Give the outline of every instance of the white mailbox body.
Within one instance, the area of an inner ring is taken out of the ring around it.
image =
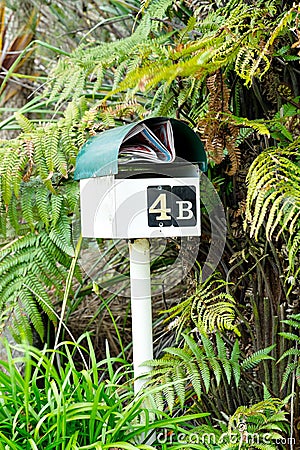
[[[83,237],[114,238],[125,238],[130,239],[143,238],[187,236],[200,236],[201,232],[200,217],[200,172],[197,166],[189,164],[181,167],[174,171],[174,166],[170,171],[170,175],[165,175],[166,168],[163,175],[150,176],[145,173],[145,177],[131,178],[129,172],[121,172],[117,175],[111,175],[84,179],[80,180],[81,224]]]

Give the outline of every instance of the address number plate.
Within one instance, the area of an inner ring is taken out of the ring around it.
[[[188,185],[176,186],[161,185],[159,186],[151,186],[147,188],[147,200],[148,222],[148,227],[168,227],[173,226],[177,227],[194,226],[197,224],[196,193],[195,186],[186,186]]]

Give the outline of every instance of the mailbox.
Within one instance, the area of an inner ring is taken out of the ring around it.
[[[183,122],[172,118],[156,117],[108,130],[90,138],[82,147],[77,157],[74,179],[80,180],[81,227],[83,237],[116,238],[125,238],[132,239],[141,238],[187,236],[199,236],[201,232],[200,219],[200,204],[199,179],[201,172],[206,170],[207,162],[203,144],[196,134]]]

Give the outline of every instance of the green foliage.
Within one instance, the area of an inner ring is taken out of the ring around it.
[[[68,99],[81,97],[83,91],[90,90],[96,95],[103,90],[103,79],[111,80],[114,91],[107,94],[110,99],[112,94],[126,90],[125,98],[131,98],[133,93],[149,91],[161,87],[155,96],[154,113],[163,112],[167,114],[174,114],[174,101],[181,109],[188,101],[199,108],[199,87],[205,80],[207,76],[221,69],[234,71],[245,84],[250,86],[255,78],[260,78],[270,69],[272,49],[275,44],[279,49],[281,36],[286,34],[289,26],[295,19],[297,8],[293,7],[279,14],[275,0],[268,2],[268,7],[262,2],[258,2],[255,7],[241,1],[227,2],[226,7],[220,7],[215,11],[210,11],[205,18],[195,10],[195,17],[187,14],[188,20],[184,23],[179,13],[172,23],[174,32],[167,32],[164,23],[165,15],[169,7],[176,2],[170,0],[160,1],[154,0],[142,6],[139,23],[132,35],[112,42],[93,45],[81,45],[69,56],[61,60],[51,75],[52,80],[48,89],[52,100],[59,94],[61,102]],[[171,8],[168,13],[172,19]],[[113,68],[113,79],[111,74]]]
[[[62,298],[64,281],[71,259],[74,255],[73,245],[71,241],[71,215],[78,206],[79,190],[77,183],[68,179],[74,168],[76,152],[81,139],[80,135],[85,134],[83,126],[81,133],[74,133],[74,122],[84,115],[86,109],[84,100],[77,105],[72,104],[65,110],[64,115],[58,122],[38,128],[19,112],[15,115],[23,131],[17,139],[10,141],[2,141],[0,157],[0,168],[1,212],[0,230],[4,245],[0,251],[1,328],[5,327],[5,318],[10,310],[14,319],[12,323],[14,335],[26,335],[31,341],[30,322],[42,338],[44,333],[41,311],[46,312],[53,321],[54,318],[51,308],[55,302]]]
[[[231,330],[239,334],[237,326],[235,322],[235,301],[233,297],[225,291],[226,282],[220,279],[219,274],[215,273],[202,283],[200,275],[200,280],[195,280],[195,286],[194,293],[187,299],[179,302],[178,304],[163,312],[168,314],[167,322],[173,319],[179,334],[190,323],[194,326],[203,334],[211,332],[216,328],[220,330]],[[168,325],[171,329],[172,324]]]
[[[206,423],[194,427],[193,432],[193,440],[190,442],[188,434],[185,439],[186,444],[190,444],[199,442],[204,445],[206,450],[233,450],[248,449],[275,450],[279,450],[278,442],[285,442],[287,425],[286,414],[284,411],[284,403],[278,399],[271,397],[248,407],[243,406],[238,408],[233,415],[228,418],[228,421],[223,420],[214,425],[206,419]],[[189,447],[182,447],[188,449],[197,447],[187,446]],[[183,440],[181,435],[181,440],[183,445]]]
[[[248,407],[240,406],[230,418],[228,425],[228,440],[230,443],[230,437],[237,429],[240,433],[239,445],[233,448],[239,449],[242,448],[248,449],[250,444],[252,449],[262,449],[277,450],[280,440],[284,441],[287,425],[286,412],[283,411],[284,404],[280,399],[270,398]]]
[[[143,56],[138,69],[131,71],[120,85],[121,90],[137,87],[139,80],[144,81],[144,88],[150,89],[163,81],[168,84],[172,83],[178,76],[183,78],[192,76],[203,81],[207,75],[216,71],[222,67],[233,67],[238,76],[242,78],[250,86],[254,77],[261,77],[266,73],[270,66],[269,48],[287,26],[295,15],[297,9],[293,8],[283,14],[276,17],[269,15],[269,11],[261,6],[254,8],[244,3],[245,2],[230,2],[223,8],[219,8],[217,13],[209,14],[205,19],[201,17],[194,28],[194,32],[199,36],[195,41],[191,40],[188,27],[180,32],[182,45],[177,47],[169,46],[167,55],[162,52],[152,51],[151,55]],[[153,60],[151,65],[147,62],[146,57]],[[260,44],[265,41],[264,46]],[[276,2],[271,2],[274,6]]]
[[[6,324],[6,318],[9,310],[11,311],[13,332],[15,336],[20,335],[31,340],[30,321],[42,339],[44,334],[44,328],[40,311],[44,311],[53,321],[57,320],[52,312],[54,303],[49,294],[53,289],[56,293],[56,301],[63,296],[62,287],[71,258],[60,247],[52,237],[48,238],[48,234],[44,230],[38,234],[30,232],[12,242],[1,249],[0,272],[1,283],[0,287],[1,299],[1,330]],[[63,232],[61,228],[61,237],[70,232],[69,228]]]
[[[213,1],[199,5],[192,1],[142,1],[139,14],[136,2],[113,2],[113,6],[136,12],[134,30],[130,36],[112,39],[109,43],[93,40],[90,31],[73,52],[60,59],[50,75],[44,96],[15,115],[15,120],[2,122],[2,127],[19,125],[21,133],[17,139],[0,142],[0,229],[3,239],[0,254],[0,273],[2,324],[13,313],[24,334],[29,335],[30,320],[42,335],[42,326],[36,301],[48,312],[52,304],[60,299],[73,253],[70,237],[70,225],[78,199],[78,189],[72,178],[77,151],[88,137],[109,128],[143,117],[159,114],[183,119],[206,139],[209,132],[211,148],[218,153],[217,165],[227,154],[235,168],[225,176],[222,168],[221,179],[226,181],[237,169],[242,152],[235,147],[251,137],[251,160],[260,147],[267,148],[273,138],[280,148],[272,148],[261,154],[250,169],[247,211],[252,236],[256,237],[265,221],[268,241],[275,235],[288,239],[290,274],[297,273],[296,257],[300,241],[298,193],[299,179],[296,126],[289,123],[298,113],[296,93],[298,88],[295,68],[297,39],[294,33],[298,24],[298,7],[287,2],[231,0],[227,2]],[[266,293],[257,287],[262,277],[268,278],[261,263],[265,255],[260,255],[254,263],[260,270],[250,286],[246,275],[252,276],[252,268],[246,269],[237,284],[245,304],[235,303],[230,295],[224,291],[225,283],[216,278],[198,284],[194,295],[169,311],[171,320],[179,325],[179,332],[187,326],[199,329],[202,335],[185,333],[181,348],[169,347],[164,357],[152,362],[157,404],[163,409],[165,398],[171,411],[178,403],[184,407],[187,398],[201,398],[206,408],[219,408],[212,404],[221,397],[231,414],[243,398],[261,394],[263,375],[269,389],[267,362],[279,352],[267,342],[253,349],[248,347],[254,321],[261,325],[259,304]],[[54,412],[71,412],[56,393],[55,382],[45,397],[51,399],[43,411],[53,408],[39,426],[40,431]],[[268,74],[292,85],[296,94],[287,99],[266,81]],[[235,315],[241,316],[240,309],[249,311],[238,327],[244,340],[232,342],[232,331],[238,334]],[[266,290],[271,302],[275,327],[282,306]],[[82,430],[75,429],[68,445],[76,445]],[[39,124],[24,115],[38,109]],[[58,426],[55,421],[44,431],[45,440]],[[28,445],[34,446],[28,423],[19,429],[28,431]],[[227,254],[223,266],[228,275],[237,275],[232,266],[227,271]],[[258,429],[270,419],[263,410],[264,423],[256,422]],[[251,306],[241,292],[251,292]],[[265,86],[272,90],[276,100],[271,100]],[[236,413],[251,416],[250,410],[245,409]],[[101,416],[99,428],[110,420]],[[19,409],[13,415],[23,418],[23,410]],[[284,379],[288,380],[293,370],[288,369]],[[43,406],[36,413],[40,419]],[[244,158],[246,168],[250,159]],[[258,336],[268,338],[262,331]],[[273,109],[270,115],[268,101]],[[241,265],[237,256],[237,268]]]
[[[79,146],[86,138],[84,125],[79,133],[73,130],[78,127],[77,121],[84,116],[86,108],[85,102],[81,101],[78,105],[71,103],[64,113],[64,117],[56,123],[51,123],[43,127],[36,128],[26,117],[19,113],[15,115],[23,132],[18,138],[10,141],[1,141],[0,166],[0,185],[2,196],[2,200],[9,214],[11,202],[14,196],[19,199],[21,186],[23,196],[28,194],[28,198],[23,208],[23,213],[31,214],[30,193],[37,198],[40,194],[35,192],[32,185],[26,183],[33,177],[35,183],[42,182],[41,191],[45,201],[45,187],[55,195],[61,179],[67,179],[74,166],[76,153]],[[46,204],[39,198],[37,202]]]
[[[299,335],[300,323],[300,314],[293,314],[289,315],[287,320],[283,320],[282,323],[288,325],[292,331],[280,332],[279,334],[284,338],[291,342],[293,346],[284,352],[278,361],[279,362],[288,359],[288,360],[282,379],[282,388],[285,386],[292,375],[294,376],[297,383],[300,387],[300,339]]]
[[[205,416],[205,414],[184,415],[179,418],[172,418],[165,413],[160,413],[146,406],[143,397],[135,398],[132,389],[126,382],[128,366],[125,360],[110,357],[108,351],[106,359],[97,363],[90,337],[86,335],[81,337],[77,343],[61,342],[58,350],[39,350],[27,345],[17,346],[22,355],[15,359],[12,356],[12,351],[6,343],[8,362],[1,361],[0,382],[0,416],[1,420],[0,435],[0,448],[8,447],[17,450],[30,450],[38,448],[76,449],[80,450],[96,448],[107,449],[112,448],[153,450],[158,447],[155,442],[151,445],[142,443],[152,432],[164,428],[168,430],[184,430],[189,435],[188,427],[192,421]],[[83,357],[84,369],[78,370],[74,363],[74,359],[79,353]],[[17,366],[24,364],[24,376],[20,375]],[[87,340],[87,350],[82,349],[83,339]],[[106,374],[111,376],[106,379],[100,379]],[[150,420],[155,412],[156,421]],[[59,361],[58,365],[54,364],[54,360]],[[200,445],[199,449],[205,450]],[[176,448],[170,445],[170,449]]]
[[[162,408],[164,404],[165,399],[171,412],[174,408],[177,400],[182,408],[187,395],[196,395],[198,399],[201,399],[203,394],[209,392],[213,383],[218,388],[224,382],[230,384],[232,380],[237,388],[240,382],[241,376],[246,370],[251,370],[263,361],[273,359],[269,355],[273,347],[266,348],[246,358],[242,358],[239,344],[236,340],[231,350],[219,333],[215,334],[215,344],[203,334],[197,336],[197,341],[189,334],[183,334],[184,340],[183,348],[171,347],[164,349],[165,355],[159,359],[148,361],[145,364],[152,367],[150,384],[161,387],[155,395],[155,401],[158,407]]]
[[[55,321],[55,317],[51,311],[55,302],[60,301],[63,295],[64,281],[74,253],[71,237],[71,224],[69,214],[77,206],[78,194],[78,185],[70,180],[62,186],[51,184],[51,188],[38,177],[32,177],[27,181],[21,181],[17,198],[14,191],[10,200],[2,214],[2,232],[7,234],[6,243],[0,250],[0,286],[1,298],[0,317],[1,329],[6,326],[6,318],[9,310],[11,311],[13,332],[14,336],[26,334],[30,342],[32,338],[29,324],[31,323],[42,339],[44,334],[44,328],[41,316],[42,311],[46,312],[50,319]],[[79,276],[78,269],[75,275]]]
[[[50,76],[53,80],[49,86],[50,101],[60,93],[60,102],[71,98],[79,98],[82,94],[90,77],[96,76],[100,79],[93,85],[93,94],[97,95],[98,88],[102,89],[101,82],[108,68],[113,66],[119,69],[115,73],[115,85],[122,76],[123,72],[127,72],[128,68],[134,69],[138,66],[140,59],[143,54],[150,54],[153,47],[160,53],[160,48],[161,40],[149,39],[149,35],[151,30],[149,13],[145,15],[132,35],[128,37],[120,39],[115,42],[103,43],[90,47],[80,46],[72,53],[72,57],[67,60],[61,60]],[[168,0],[163,8],[159,8],[163,17],[164,12],[170,1]],[[159,13],[157,9],[156,17],[160,18]]]
[[[257,238],[260,228],[264,225],[267,239],[271,240],[274,234],[277,240],[281,234],[286,231],[288,238],[287,244],[289,263],[289,275],[297,274],[299,270],[295,265],[296,258],[299,251],[299,224],[300,204],[299,191],[300,175],[299,166],[297,161],[298,153],[297,147],[300,141],[298,137],[292,144],[284,148],[270,149],[257,157],[250,168],[247,176],[248,190],[246,216],[250,229],[250,235]]]

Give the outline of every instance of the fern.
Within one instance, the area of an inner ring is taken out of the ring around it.
[[[80,98],[74,102],[70,103],[63,113],[62,117],[45,125],[35,126],[23,115],[19,113],[16,117],[22,130],[18,138],[11,141],[1,141],[0,152],[0,181],[1,233],[4,238],[9,232],[9,239],[16,236],[15,246],[9,244],[0,249],[0,268],[1,310],[5,319],[9,310],[15,319],[13,323],[13,334],[26,335],[31,340],[30,326],[36,327],[39,334],[43,335],[41,311],[46,312],[54,320],[52,311],[53,302],[60,301],[68,266],[74,253],[71,237],[71,223],[74,212],[78,209],[79,193],[78,184],[71,179],[77,151],[86,140],[95,125],[95,121],[111,117],[108,124],[115,126],[115,117],[130,116],[135,108],[136,102],[124,103],[122,107],[106,111],[95,106],[88,110],[86,99]],[[136,110],[143,112],[143,108],[137,105]],[[80,276],[79,269],[76,269],[76,276]],[[23,316],[18,313],[23,308]]]
[[[5,318],[10,311],[13,319],[12,327],[14,335],[31,337],[30,327],[34,326],[42,338],[44,333],[41,312],[45,311],[54,322],[53,301],[60,301],[62,294],[62,287],[73,252],[69,214],[77,207],[78,197],[78,186],[73,183],[59,184],[62,173],[55,157],[57,153],[60,140],[61,124],[66,125],[66,119],[54,126],[33,130],[22,116],[19,120],[27,130],[32,129],[32,136],[24,134],[10,144],[11,151],[0,153],[0,169],[4,175],[0,178],[2,198],[2,205],[6,204],[6,210],[1,213],[1,232],[4,236],[8,228],[10,235],[15,232],[17,236],[16,240],[0,249],[0,269],[1,313]],[[74,151],[64,148],[65,155],[73,157]],[[21,153],[21,157],[18,161],[15,156]],[[11,174],[14,169],[18,175]],[[33,145],[29,145],[30,138]],[[9,144],[5,143],[5,150]]]
[[[40,220],[44,223],[46,230],[48,230],[50,221],[48,206],[49,198],[49,192],[45,186],[41,184],[36,192],[35,200],[37,209],[37,210]]]
[[[0,181],[1,195],[3,202],[8,206],[12,198],[14,192],[19,192],[19,186],[21,182],[21,176],[14,177],[14,174],[22,174],[23,171],[27,162],[27,158],[26,151],[19,140],[7,143],[6,143],[0,154],[1,161],[0,172]],[[12,179],[14,181],[12,184]]]
[[[154,17],[158,19],[163,19],[165,16],[168,8],[170,8],[174,2],[173,0],[155,0],[151,2],[148,2],[148,6],[147,7],[144,11],[146,12],[149,17]],[[159,22],[157,21],[153,28],[154,32],[159,26]]]
[[[33,123],[22,114],[18,112],[16,112],[15,115],[15,117],[22,130],[26,133],[30,134],[34,132],[36,129]]]
[[[280,332],[279,335],[288,340],[292,342],[293,346],[284,352],[279,359],[278,363],[286,359],[289,359],[282,377],[282,388],[286,385],[288,381],[293,374],[296,374],[296,380],[299,386],[300,384],[300,380],[299,376],[300,366],[299,362],[300,360],[300,339],[299,334],[295,334],[294,332]],[[281,322],[289,326],[291,330],[295,330],[295,332],[299,333],[300,327],[300,314],[293,314],[289,315],[287,319]]]
[[[264,449],[277,450],[277,442],[284,439],[287,424],[286,413],[283,409],[285,404],[280,399],[274,398],[269,398],[250,406],[240,406],[230,418],[228,422],[228,440],[230,443],[230,436],[234,435],[239,437],[239,448],[249,448],[249,444],[254,449]],[[268,442],[265,442],[265,436],[268,435]],[[221,447],[221,449],[225,449],[226,445]]]
[[[246,84],[250,85],[255,77],[260,77],[270,68],[271,56],[270,48],[294,18],[297,11],[295,6],[278,17],[270,15],[271,10],[276,11],[276,1],[270,1],[266,9],[262,3],[255,9],[240,0],[236,2],[229,2],[226,7],[208,13],[207,17],[190,17],[186,25],[182,24],[171,32],[167,32],[163,19],[173,2],[169,0],[160,1],[152,0],[147,6],[142,7],[138,17],[139,23],[131,36],[113,42],[79,46],[73,53],[59,61],[51,76],[48,91],[51,102],[59,95],[59,103],[72,98],[78,98],[85,92],[93,91],[94,95],[98,95],[103,90],[102,79],[111,79],[111,68],[114,74],[112,80],[113,88],[108,97],[122,91],[136,92],[155,89],[161,85],[175,87],[178,79],[190,80],[203,82],[207,77],[222,68],[232,68]],[[196,86],[192,89],[191,98],[197,95]],[[197,40],[191,39],[191,33],[197,33]],[[96,78],[96,82],[90,83],[90,78]],[[164,99],[163,104],[169,103]],[[160,29],[165,31],[159,34]]]
[[[228,384],[230,384],[231,380],[232,372],[232,367],[231,363],[228,359],[226,349],[225,343],[219,334],[216,334],[216,342],[218,358],[224,370]]]
[[[31,333],[27,333],[31,323],[43,339],[44,332],[43,323],[41,317],[41,311],[45,311],[50,318],[54,323],[56,319],[52,312],[53,306],[53,300],[50,293],[53,288],[56,290],[57,300],[61,297],[62,293],[61,287],[68,267],[70,263],[70,258],[66,257],[66,253],[61,251],[55,244],[51,242],[45,232],[37,234],[33,232],[17,239],[0,251],[0,275],[1,283],[0,287],[1,297],[1,313],[6,315],[10,309],[14,320],[12,324],[14,335],[23,336],[27,334],[27,338],[30,339]],[[22,321],[20,314],[14,308],[22,308]]]
[[[266,348],[255,353],[250,357],[242,359],[238,341],[235,341],[231,352],[220,334],[216,332],[216,346],[204,335],[199,336],[197,341],[189,334],[183,333],[184,343],[183,348],[177,348],[171,347],[164,350],[165,353],[163,357],[157,360],[146,361],[144,364],[153,368],[150,374],[151,378],[150,385],[155,386],[160,390],[171,412],[178,398],[180,405],[184,404],[187,395],[196,395],[198,399],[201,399],[205,392],[208,395],[213,381],[218,388],[225,379],[229,385],[233,377],[237,388],[239,385],[241,374],[247,370],[251,370],[263,361],[267,359],[272,359],[269,355],[273,347]],[[161,407],[162,398],[159,395],[160,405],[156,405]]]
[[[246,84],[251,84],[253,76],[259,75],[261,78],[265,72],[269,69],[270,64],[268,56],[269,50],[275,40],[292,19],[296,11],[296,5],[291,8],[291,9],[284,13],[272,31],[272,32],[263,48],[260,52],[254,64],[249,72],[248,77],[246,80]],[[263,61],[264,65],[261,65]]]
[[[59,220],[51,230],[49,234],[50,240],[54,242],[55,245],[63,251],[63,253],[72,257],[74,256],[74,250],[71,241],[71,229],[69,221],[64,213]]]
[[[248,357],[242,362],[241,367],[244,370],[248,370],[254,368],[259,363],[264,360],[275,360],[268,354],[274,349],[275,345],[273,345],[261,350],[259,350]]]
[[[236,386],[238,387],[240,382],[241,372],[241,366],[239,361],[240,357],[240,350],[238,342],[236,340],[233,346],[230,358],[232,369],[232,371]]]
[[[270,136],[270,131],[267,125],[265,120],[250,120],[246,118],[234,116],[235,115],[231,115],[230,118],[233,124],[244,127],[248,127],[255,131],[259,134],[263,135]],[[251,130],[248,130],[248,132],[244,132],[247,136],[247,134],[251,133]]]
[[[24,189],[22,193],[21,194],[21,206],[23,214],[23,217],[26,222],[32,231],[34,230],[34,224],[33,203],[33,196],[29,189]]]
[[[201,133],[201,119],[211,131],[210,146],[221,162],[226,151],[231,161],[231,166],[227,173],[231,175],[237,170],[240,159],[239,141],[242,137],[241,128],[246,128],[267,136],[274,131],[276,120],[282,132],[289,129],[276,117],[266,125],[258,120],[253,121],[232,116],[229,91],[220,74],[236,77],[239,85],[243,83],[250,86],[254,78],[260,78],[270,67],[273,47],[280,48],[286,41],[282,42],[281,36],[297,15],[296,6],[277,17],[276,2],[271,0],[265,5],[260,0],[255,8],[241,0],[233,0],[215,11],[213,7],[202,5],[195,9],[195,15],[186,20],[190,13],[183,3],[176,14],[177,3],[169,0],[144,2],[137,17],[134,31],[130,36],[110,42],[85,43],[60,60],[50,75],[47,90],[42,95],[61,108],[60,114],[51,118],[46,125],[33,124],[24,114],[17,113],[15,119],[22,131],[17,139],[0,142],[0,205],[1,211],[0,226],[2,235],[26,237],[32,233],[53,251],[63,268],[72,255],[69,220],[77,207],[78,189],[72,181],[76,154],[87,138],[97,132],[147,115],[160,114],[186,118]],[[295,256],[299,250],[300,241],[297,218],[298,214],[297,173],[293,172],[288,195],[283,181],[290,175],[280,168],[279,186],[276,177],[279,165],[270,159],[267,168],[261,167],[254,175],[262,192],[249,184],[248,219],[254,217],[251,233],[257,237],[256,230],[263,226],[266,214],[271,211],[267,225],[268,239],[280,228],[290,231],[289,258],[291,270],[296,267]],[[186,312],[179,306],[171,312],[171,319],[181,316],[181,329],[187,324],[198,327],[206,334],[225,329],[239,332],[235,323],[235,305],[233,299],[222,289],[226,286],[209,284],[199,287],[195,295],[185,301]],[[211,99],[206,101],[206,81],[211,77],[218,81],[219,89],[211,88]],[[171,16],[171,25],[164,20],[167,13]],[[209,100],[217,105],[216,109],[210,108]],[[240,376],[235,367],[235,381]],[[29,265],[28,277],[33,266]],[[216,368],[218,379],[221,373]],[[18,274],[24,269],[20,265]]]
[[[247,177],[248,191],[246,209],[246,219],[250,226],[250,235],[257,238],[261,226],[265,227],[267,239],[271,240],[275,232],[277,233],[276,240],[286,230],[288,230],[289,271],[288,276],[292,274],[297,274],[294,269],[295,265],[295,259],[299,251],[299,232],[298,219],[300,212],[300,198],[299,194],[300,170],[298,165],[295,159],[298,153],[295,149],[300,142],[299,138],[284,149],[271,149],[258,156],[251,166]]]
[[[204,334],[211,332],[216,328],[220,330],[231,330],[238,334],[239,332],[235,320],[235,301],[231,295],[223,292],[226,283],[219,278],[219,274],[215,273],[203,282],[196,283],[195,292],[192,296],[169,309],[162,312],[168,314],[167,322],[177,317],[178,333],[191,322],[195,326]]]

